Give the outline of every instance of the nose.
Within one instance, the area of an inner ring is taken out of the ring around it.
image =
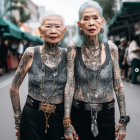
[[[52,27],[51,34],[56,34],[56,30],[55,27]]]
[[[94,26],[94,20],[92,19],[90,19],[89,24],[89,26]]]

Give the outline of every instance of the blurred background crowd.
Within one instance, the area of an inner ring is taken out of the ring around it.
[[[0,0],[0,74],[1,76],[8,73],[12,70],[17,68],[19,62],[26,48],[31,46],[42,45],[43,41],[39,36],[38,28],[40,15],[47,10],[51,9],[56,10],[57,8],[61,11],[64,16],[66,20],[66,26],[67,30],[65,34],[64,39],[59,43],[59,47],[66,48],[71,41],[75,33],[76,27],[76,23],[78,19],[78,10],[80,5],[87,0],[73,1],[73,6],[69,4],[69,0],[67,3],[71,9],[66,9],[63,4],[63,0],[55,3],[54,1],[51,5],[51,1],[48,2],[49,7],[45,6],[40,6],[43,5],[43,0],[37,1],[39,0]],[[118,46],[119,62],[121,76],[122,80],[125,80],[133,84],[139,84],[140,80],[140,71],[139,73],[140,65],[140,7],[140,0],[95,0],[101,5],[104,11],[104,16],[108,24],[109,28],[108,37],[109,35],[109,41],[114,43]],[[52,7],[49,6],[52,5]]]

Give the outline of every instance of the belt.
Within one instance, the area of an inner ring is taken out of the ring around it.
[[[97,138],[98,133],[99,134],[97,122],[98,113],[103,110],[106,110],[111,109],[115,107],[115,101],[114,99],[110,102],[95,104],[91,104],[80,101],[74,99],[72,105],[77,108],[82,109],[89,111],[91,111],[91,120],[92,118],[91,123],[91,131],[95,138],[96,136]]]
[[[95,112],[97,107],[99,111],[98,112],[102,110],[105,110],[103,111],[114,108],[115,106],[115,100],[113,99],[112,101],[104,103],[95,104],[91,104],[84,102],[73,99],[72,105],[77,108],[82,109],[89,111],[94,111],[95,109]]]
[[[39,110],[39,109],[41,102],[41,101],[36,100],[31,97],[32,96],[27,95],[26,104],[27,105],[34,109],[35,110]],[[60,103],[62,104],[52,104],[50,105],[55,105],[56,106],[55,113],[61,112],[64,111],[64,103]]]

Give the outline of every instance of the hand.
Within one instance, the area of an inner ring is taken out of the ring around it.
[[[125,138],[126,134],[126,126],[122,126],[122,124],[118,123],[117,127],[116,125],[115,134],[115,138],[117,138],[118,137],[118,140],[123,140]],[[117,136],[119,135],[119,137]]]
[[[64,132],[64,136],[66,140],[79,140],[78,135],[77,135],[75,130],[74,129],[72,125],[68,126],[70,127],[65,128]]]
[[[122,65],[125,65],[125,61],[124,62],[123,60]]]
[[[15,136],[17,136],[17,140],[20,140],[20,134],[18,130],[16,130]]]

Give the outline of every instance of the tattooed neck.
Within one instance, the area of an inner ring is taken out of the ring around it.
[[[98,50],[99,48],[99,41],[97,36],[93,36],[92,39],[90,36],[86,36],[85,44],[86,48],[90,49],[91,50]]]
[[[49,54],[53,54],[53,55],[57,53],[59,48],[58,47],[58,43],[54,44],[50,44],[52,43],[45,42],[44,44],[44,48],[47,52]]]

